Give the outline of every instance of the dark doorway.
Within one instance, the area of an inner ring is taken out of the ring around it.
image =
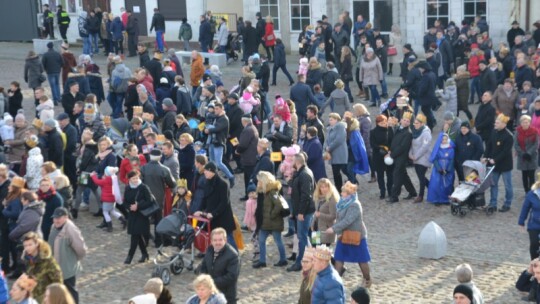
[[[147,36],[148,34],[147,14],[146,9],[146,1],[144,0],[126,0],[125,3],[125,8],[132,11],[134,16],[138,19],[139,31],[139,36]]]
[[[83,9],[88,12],[91,10],[95,10],[93,8],[100,7],[101,11],[104,12],[109,12],[110,10],[110,4],[109,0],[83,0]]]
[[[38,13],[37,1],[33,0],[20,0],[16,1],[9,1],[9,10],[7,8],[0,10],[0,41],[29,41],[34,38],[38,38],[38,26],[36,17]],[[16,24],[16,30],[12,27]]]

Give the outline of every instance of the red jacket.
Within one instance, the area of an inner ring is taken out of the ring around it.
[[[484,60],[484,56],[482,55],[473,55],[475,56],[471,56],[468,62],[468,70],[470,74],[471,78],[476,77],[478,77],[480,74],[479,65],[480,61]]]
[[[101,201],[104,202],[113,203],[115,202],[115,198],[113,194],[112,187],[113,189],[113,184],[111,176],[105,176],[101,179],[98,178],[97,175],[92,175],[91,177],[94,183],[101,188]]]
[[[276,42],[276,39],[274,31],[274,27],[273,23],[266,23],[265,32],[263,38],[265,42],[265,46],[269,47],[271,46],[275,46]]]
[[[138,84],[142,84],[147,90],[148,94],[150,94],[154,99],[154,100],[156,99],[156,95],[154,89],[153,80],[152,76],[148,75]]]
[[[128,182],[127,175],[128,173],[133,170],[131,163],[127,157],[122,160],[119,170],[119,180],[123,183],[127,185],[129,181]],[[139,154],[138,156],[140,161],[140,167],[144,166],[146,163],[146,159],[144,155],[143,154]]]

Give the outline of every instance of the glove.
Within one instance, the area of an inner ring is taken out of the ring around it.
[[[522,156],[523,160],[526,161],[531,161],[532,159],[531,155],[528,153],[523,153]]]

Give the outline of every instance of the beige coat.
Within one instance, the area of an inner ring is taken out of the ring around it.
[[[334,225],[336,218],[336,206],[337,202],[331,197],[328,201],[324,198],[320,198],[316,206],[317,209],[320,213],[319,217],[315,219],[317,226],[317,230],[321,232],[321,244],[330,244],[335,243],[336,239],[336,233],[328,234],[323,232]]]
[[[519,94],[517,90],[513,89],[510,95],[508,97],[503,88],[503,85],[499,85],[495,91],[493,95],[492,104],[495,108],[498,111],[509,117],[512,121],[515,117],[515,105],[518,98]]]
[[[363,60],[360,66],[359,77],[360,83],[362,81],[364,86],[373,85],[379,85],[383,78],[384,77],[382,67],[378,57],[374,54],[372,59],[368,59],[364,55]]]
[[[25,146],[25,142],[26,132],[29,128],[27,122],[23,127],[19,128],[14,126],[15,130],[14,139],[10,144],[11,150],[8,156],[8,162],[21,162],[26,150]]]

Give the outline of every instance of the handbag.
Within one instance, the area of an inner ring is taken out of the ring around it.
[[[390,56],[396,56],[397,54],[397,48],[394,46],[389,46],[387,50],[387,55]]]
[[[275,38],[273,34],[271,34],[267,36],[265,40],[268,41],[274,40],[274,38]]]
[[[350,245],[359,245],[361,241],[361,232],[357,231],[349,230],[344,230],[341,236],[341,241],[343,244]]]
[[[149,217],[153,215],[157,212],[161,210],[161,208],[157,202],[153,194],[151,193],[150,192],[151,201],[151,205],[148,207],[144,209],[140,209],[139,212],[144,216]],[[139,192],[139,188],[135,197],[135,201],[137,201],[137,199]]]
[[[38,80],[41,84],[42,83],[46,81],[46,76],[42,74],[40,74],[39,78],[38,76]]]
[[[288,202],[285,199],[282,195],[278,195],[278,198],[280,202],[282,207],[281,214],[282,217],[286,217],[290,215],[291,213]]]

